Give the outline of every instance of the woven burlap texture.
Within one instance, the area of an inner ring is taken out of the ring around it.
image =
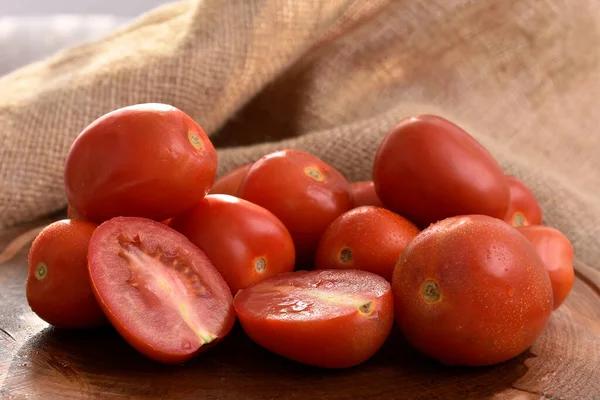
[[[338,167],[350,180],[369,179],[373,156],[384,133],[400,119],[414,113],[435,113],[456,121],[483,143],[499,160],[506,171],[522,178],[537,194],[545,213],[545,222],[565,232],[574,243],[578,260],[597,267],[600,244],[600,112],[593,112],[600,97],[600,3],[594,0],[579,0],[576,6],[564,0],[447,1],[371,0],[198,0],[168,4],[147,14],[104,39],[64,51],[51,58],[26,67],[0,79],[0,228],[34,219],[64,207],[63,164],[71,142],[86,125],[104,113],[123,106],[145,102],[164,102],[184,110],[208,132],[219,151],[219,173],[254,160],[273,149],[291,147],[305,150]]]

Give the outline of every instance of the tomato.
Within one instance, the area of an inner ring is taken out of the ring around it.
[[[319,269],[358,269],[376,273],[390,282],[395,264],[404,247],[419,233],[419,229],[412,223],[400,216],[386,209],[373,206],[362,206],[351,210],[341,215],[327,228],[320,241],[315,259],[315,267]]]
[[[89,250],[89,273],[94,293],[110,322],[131,346],[149,358],[164,363],[182,363],[221,339],[231,330],[235,320],[231,293],[225,282],[206,255],[181,234],[159,222],[137,217],[116,217],[100,225],[91,238]]]
[[[81,329],[94,327],[109,324],[97,302],[92,291],[87,272],[87,256],[90,239],[97,226],[87,221],[69,220],[62,220],[53,223],[44,228],[34,240],[30,249],[28,261],[28,275],[26,285],[26,296],[30,307],[39,317],[50,324],[60,328]]]
[[[526,238],[500,219],[478,215],[449,218],[431,226],[422,232],[406,246],[394,270],[392,284],[394,294],[397,325],[411,344],[423,353],[448,365],[482,366],[503,362],[516,356],[528,348],[544,329],[553,309],[553,301],[551,283],[542,261]]]
[[[353,201],[353,207],[357,207],[370,205],[380,207],[384,207],[377,195],[375,191],[374,181],[361,181],[350,184],[350,190],[352,195]]]
[[[102,116],[85,128],[73,144],[68,154],[65,167],[65,188],[69,203],[87,220],[101,222],[116,216],[137,216],[160,220],[172,217],[188,209],[202,199],[209,190],[215,179],[217,162],[216,151],[205,133],[189,116],[172,106],[161,104],[142,104],[119,109]]]
[[[67,218],[73,220],[82,220],[84,219],[77,210],[76,210],[70,205],[68,205],[67,210]]]
[[[238,196],[239,186],[246,176],[248,171],[252,165],[252,162],[234,169],[228,172],[216,180],[210,191],[210,194],[225,194],[234,196]]]
[[[281,274],[237,293],[234,300],[234,306],[242,327],[252,340],[267,349],[286,358],[307,364],[327,368],[342,368],[354,366],[367,360],[379,350],[389,335],[393,324],[393,300],[389,282],[374,274],[357,270],[314,270]]]
[[[263,207],[275,214],[287,227],[294,241],[298,264],[306,264],[312,261],[317,246],[321,236],[327,227],[342,213],[352,208],[352,199],[349,189],[349,184],[339,171],[314,156],[298,150],[289,149],[268,154],[254,163],[240,187],[240,197]]]
[[[294,271],[295,251],[291,236],[282,222],[269,211],[257,205],[230,195],[208,195],[198,204],[187,212],[173,219],[169,225],[183,234],[193,243],[203,250],[230,287],[234,294],[239,290],[283,272]]]
[[[574,271],[574,252],[572,244],[566,236],[556,229],[545,226],[531,226],[518,227],[517,230],[527,238],[536,249],[538,254],[544,263],[549,274],[554,296],[554,308],[557,309],[565,300],[573,287],[575,278]]]
[[[407,218],[422,228],[447,217],[470,214],[481,214],[503,219],[506,214],[509,200],[508,185],[501,167],[489,152],[464,130],[446,119],[431,115],[417,115],[401,121],[385,136],[376,154],[373,169],[373,178],[377,195],[387,208]]]
[[[507,175],[506,179],[508,183],[510,192],[510,200],[508,209],[504,219],[508,223],[515,227],[531,225],[540,225],[542,222],[542,210],[535,196],[531,190],[524,182],[513,176]]]

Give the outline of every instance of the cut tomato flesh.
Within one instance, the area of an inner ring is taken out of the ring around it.
[[[89,265],[92,285],[102,307],[114,326],[133,346],[146,355],[161,361],[178,360],[199,350],[201,346],[212,342],[227,334],[233,323],[232,298],[227,285],[203,252],[193,245],[183,236],[163,224],[139,218],[115,218],[99,227],[90,244]]]

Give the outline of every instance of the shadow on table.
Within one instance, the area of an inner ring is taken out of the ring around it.
[[[252,342],[237,324],[230,335],[220,344],[182,365],[168,366],[153,362],[136,353],[111,327],[87,331],[66,331],[48,328],[35,335],[22,346],[12,360],[0,397],[7,394],[9,398],[35,397],[68,399],[102,394],[102,398],[125,397],[152,398],[265,399],[446,399],[486,398],[509,388],[528,371],[524,361],[533,355],[527,352],[510,361],[493,367],[475,368],[448,368],[420,355],[404,342],[399,333],[394,331],[387,343],[372,359],[357,367],[341,370],[328,370],[301,365],[268,352]]]

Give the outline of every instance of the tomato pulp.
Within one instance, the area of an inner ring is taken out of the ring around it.
[[[205,254],[195,246],[184,236],[165,225],[148,219],[133,217],[116,217],[100,225],[92,237],[89,250],[89,273],[93,289],[99,303],[111,323],[130,345],[149,358],[165,363],[179,363],[187,360],[211,344],[218,342],[231,330],[235,319],[232,303],[232,295],[226,283]]]
[[[364,362],[376,353],[389,335],[393,324],[393,301],[389,282],[377,275],[360,270],[316,270],[294,272],[281,274],[238,292],[234,300],[234,306],[243,329],[256,343],[277,354],[302,363],[328,368],[341,368],[353,366]]]

